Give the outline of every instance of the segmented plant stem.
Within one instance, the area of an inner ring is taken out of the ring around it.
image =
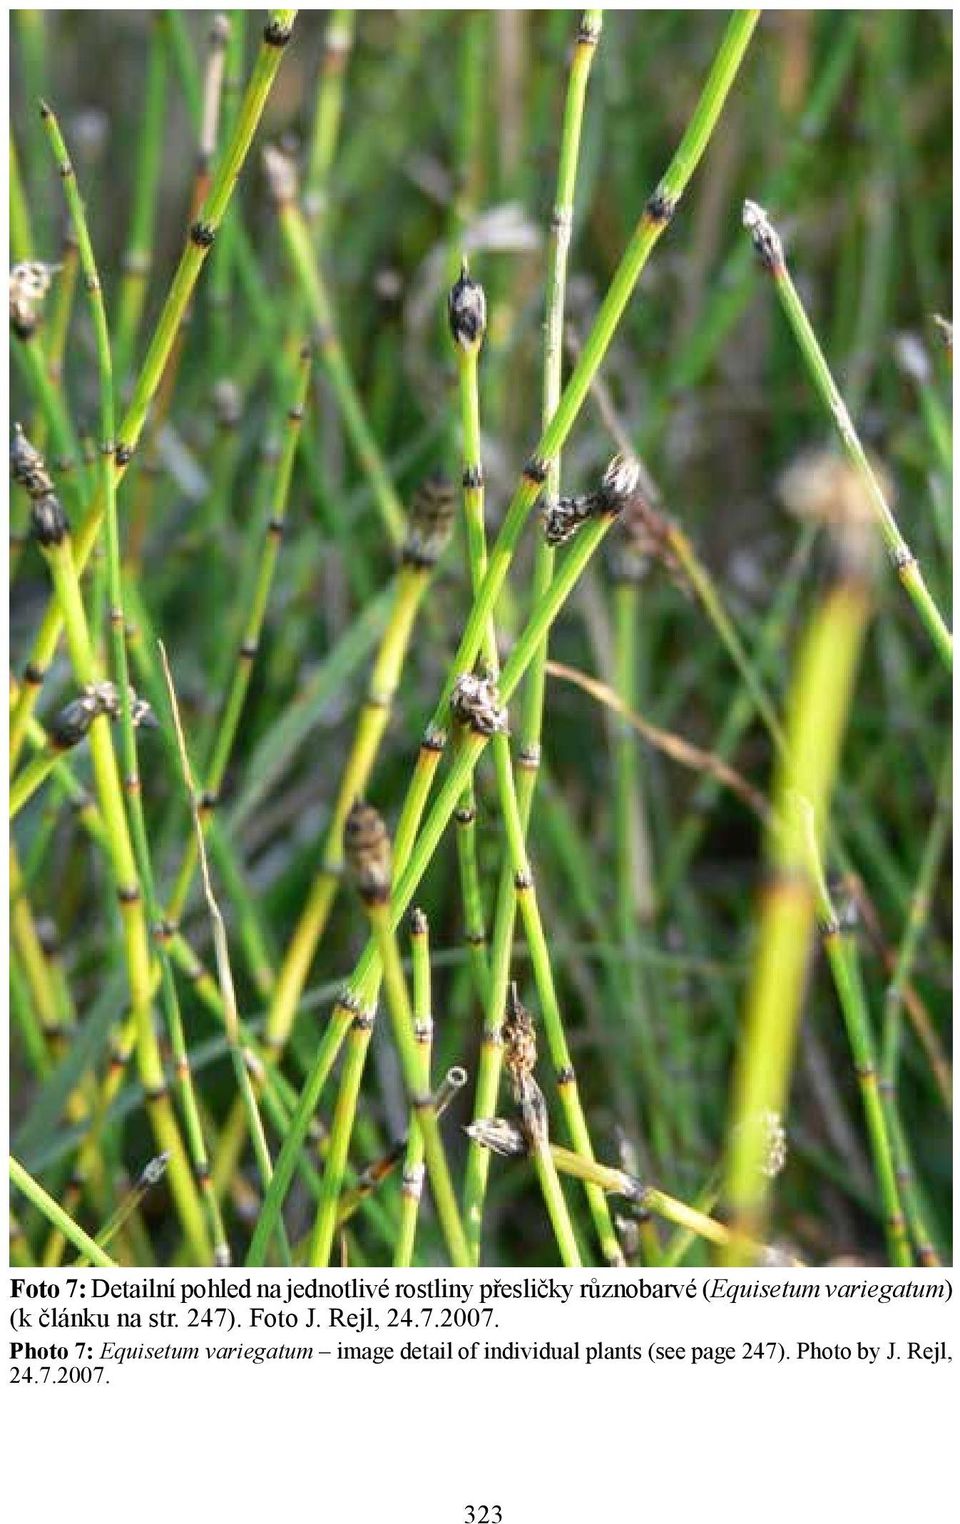
[[[293,471],[308,395],[311,364],[310,346],[302,348],[294,393],[286,414],[287,428],[275,475],[267,520],[264,527],[264,541],[249,606],[245,611],[242,635],[234,670],[224,698],[204,769],[199,816],[204,833],[212,815],[241,722],[243,710],[257,654],[284,533]],[[191,834],[166,911],[166,918],[176,925],[182,913],[198,861],[198,839]]]
[[[433,1030],[430,966],[429,927],[425,914],[415,909],[410,917],[410,942],[412,961],[413,1007],[414,1032],[420,1056],[420,1082],[425,1094],[431,1087],[430,1073]],[[424,1146],[422,1133],[411,1125],[404,1157],[399,1221],[397,1229],[393,1261],[394,1267],[406,1267],[413,1263],[414,1246],[424,1179]]]
[[[330,211],[327,195],[327,184],[336,149],[343,107],[343,83],[354,39],[356,17],[352,10],[338,9],[330,12],[325,31],[303,203],[310,223],[319,230],[321,241],[326,241]]]
[[[303,213],[291,198],[278,203],[279,224],[290,261],[307,300],[316,328],[317,351],[336,397],[350,443],[365,474],[389,539],[396,547],[402,543],[405,527],[403,509],[371,429],[335,326],[333,304],[317,260]]]
[[[175,730],[184,784],[190,799],[204,893],[212,927],[218,979],[222,1001],[223,1023],[239,1092],[245,1109],[248,1126],[263,1190],[269,1189],[273,1173],[273,1166],[248,1063],[248,1055],[242,1046],[243,1036],[230,960],[228,941],[223,918],[212,888],[195,785],[172,676],[165,648],[160,644],[160,656],[168,692],[169,706]],[[289,1245],[281,1223],[276,1232],[285,1264],[290,1264]]]
[[[143,101],[143,117],[138,139],[138,154],[132,186],[132,208],[126,248],[124,252],[113,347],[116,373],[122,383],[132,363],[152,266],[157,196],[163,148],[163,130],[167,93],[167,22],[164,13],[158,12],[153,17]]]
[[[59,1231],[93,1264],[105,1268],[116,1268],[115,1263],[97,1243],[87,1235],[28,1172],[12,1154],[9,1160],[9,1176],[12,1186],[23,1194],[42,1214]]]
[[[828,827],[829,811],[870,602],[862,544],[858,555],[852,544],[841,541],[834,581],[813,613],[797,655],[788,704],[785,753],[780,760],[774,793],[774,821],[768,841],[768,875],[760,900],[758,933],[746,1003],[744,1031],[736,1070],[726,1180],[736,1239],[730,1253],[736,1263],[739,1241],[761,1237],[769,1183],[761,1168],[764,1118],[768,1113],[783,1114],[787,1102],[799,1013],[813,928],[815,905],[802,818],[795,802],[798,795],[813,809],[819,845]]]
[[[866,1122],[877,1183],[884,1214],[884,1226],[891,1262],[899,1266],[910,1266],[912,1262],[891,1145],[881,1100],[875,1048],[855,941],[842,925],[829,891],[820,856],[812,812],[803,800],[799,800],[810,874],[815,891],[820,932],[847,1032]]]
[[[276,979],[263,1040],[273,1057],[279,1056],[286,1045],[302,992],[339,889],[343,867],[343,828],[352,803],[365,794],[392,711],[392,702],[408,652],[417,616],[430,580],[429,568],[405,562],[397,572],[392,608],[370,675],[366,696],[331,811],[321,855],[321,862],[288,945]]]
[[[847,456],[862,482],[879,527],[892,565],[938,654],[948,671],[952,671],[952,637],[926,585],[918,562],[902,534],[838,389],[805,308],[789,272],[778,237],[769,226],[763,213],[756,209],[763,221],[761,229],[772,236],[769,255],[764,260],[811,380],[831,418]]]
[[[885,993],[882,1028],[882,1071],[885,1085],[896,1088],[904,995],[932,907],[935,882],[951,832],[952,749],[948,748],[938,781],[934,814],[924,847],[920,865],[893,971]]]
[[[297,11],[279,10],[270,12],[259,54],[246,92],[232,140],[217,171],[197,222],[193,225],[159,317],[130,402],[120,426],[114,463],[114,480],[119,484],[137,445],[198,278],[227,209],[271,89]],[[51,662],[62,626],[60,608],[51,602],[35,640],[27,670],[44,674]],[[78,531],[73,553],[78,571],[82,571],[96,542],[106,504],[102,489],[96,492]],[[39,691],[39,682],[25,682],[12,717],[10,746],[11,766],[15,763],[23,742],[27,719],[32,713]],[[42,390],[42,380],[34,378]]]
[[[58,164],[78,244],[86,288],[89,294],[97,345],[100,392],[101,458],[102,492],[104,496],[110,631],[114,673],[118,690],[125,787],[129,811],[131,854],[136,865],[132,885],[145,897],[147,914],[154,923],[159,916],[142,805],[139,771],[124,635],[124,618],[114,468],[114,396],[113,367],[108,323],[99,276],[76,178],[55,115],[44,106],[44,126]],[[212,1242],[222,1258],[226,1244],[216,1202],[209,1183],[209,1170],[172,975],[161,948],[159,955],[164,998],[195,1174],[206,1206]],[[179,1134],[174,1142],[172,1112],[163,1129],[171,1134],[171,1183],[177,1200],[189,1203],[184,1225],[193,1220],[192,1191],[187,1188]],[[151,1073],[159,1060],[151,1059]]]
[[[547,428],[560,402],[562,388],[563,328],[568,257],[571,242],[580,139],[587,82],[602,26],[602,11],[586,11],[581,17],[568,77],[549,250],[545,330],[542,426]],[[484,1021],[475,1094],[474,1119],[490,1115],[496,1110],[502,1055],[500,1033],[508,986],[517,905],[513,869],[508,854],[504,854],[496,898],[492,955],[490,959]],[[516,795],[522,833],[526,838],[540,760],[547,643],[544,639],[534,656],[525,686],[516,774]],[[465,1176],[464,1207],[466,1226],[475,1260],[479,1258],[484,1197],[489,1166],[489,1153],[471,1139]],[[534,606],[551,583],[556,553],[542,535],[537,540],[531,596]],[[549,501],[560,496],[560,450],[546,468],[545,493]]]

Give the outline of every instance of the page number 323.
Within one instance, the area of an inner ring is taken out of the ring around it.
[[[495,1504],[478,1504],[474,1505],[464,1505],[463,1524],[503,1524],[503,1517],[501,1505]]]

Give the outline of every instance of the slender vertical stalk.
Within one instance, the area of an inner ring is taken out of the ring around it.
[[[532,950],[534,971],[552,1058],[556,1067],[561,1102],[575,1148],[593,1156],[564,1032],[530,864],[525,848],[525,830],[519,811],[508,737],[495,708],[494,688],[484,697],[476,679],[465,678],[454,694],[454,707],[465,684],[472,684],[469,728],[492,736],[500,806],[507,835],[509,860],[516,896]],[[478,363],[486,322],[486,304],[483,290],[470,276],[465,263],[449,297],[450,326],[457,348],[461,395],[464,501],[469,561],[475,598],[487,567],[483,475],[480,447]],[[604,1194],[588,1189],[587,1193],[604,1254],[611,1263],[623,1263]],[[481,650],[490,683],[495,682],[500,668],[492,613],[483,632]],[[497,1027],[503,1015],[487,1006],[487,1025]],[[489,1060],[499,1044],[488,1040],[482,1050]],[[472,788],[462,798],[460,808],[472,808]],[[557,1209],[556,1192],[547,1195],[548,1205]],[[488,1003],[496,996],[496,989],[488,988]],[[488,715],[478,712],[485,706],[493,711]]]
[[[126,894],[133,894],[139,912],[134,919],[133,933],[137,940],[136,964],[141,978],[143,957],[149,957],[141,893],[145,895],[147,914],[154,920],[158,912],[142,808],[139,773],[125,644],[113,454],[114,450],[113,368],[108,323],[99,276],[76,178],[55,115],[43,105],[42,120],[59,168],[78,244],[86,288],[89,293],[97,344],[101,415],[102,492],[104,496],[111,640],[119,704],[126,792],[129,800],[130,831],[121,804],[116,811],[118,863],[122,864]],[[209,1187],[209,1172],[181,1026],[170,971],[166,968],[165,985],[181,1084],[196,1174],[206,1205],[214,1242],[222,1254],[224,1240],[215,1199]],[[193,1193],[186,1178],[179,1134],[164,1100],[164,1118],[158,1138],[164,1152],[171,1154],[171,1180],[177,1200],[187,1204],[183,1210],[185,1227],[193,1220]],[[142,1071],[162,1083],[155,1038],[144,1030],[151,1025],[149,992],[141,989],[139,1046]],[[116,768],[107,730],[95,720],[93,726],[106,736],[103,743],[91,733],[91,749],[102,748],[101,770],[112,791]],[[83,651],[82,608],[80,604],[74,651],[89,665],[86,681],[95,680],[91,657]],[[67,568],[67,582],[72,579],[71,600],[77,579],[72,567]],[[201,1235],[192,1242],[195,1249],[205,1241]],[[137,986],[131,985],[136,1008]]]
[[[376,656],[348,757],[339,781],[322,850],[320,865],[292,934],[276,980],[263,1040],[273,1057],[279,1056],[286,1044],[309,971],[335,901],[342,874],[344,825],[353,802],[365,794],[392,711],[393,698],[406,660],[416,622],[436,564],[449,539],[453,509],[452,491],[443,478],[427,477],[411,501],[409,530],[396,580],[391,613]]]
[[[424,1065],[396,941],[387,906],[381,904],[373,911],[374,932],[383,968],[387,1004],[405,1083],[413,1115],[413,1129],[421,1138],[427,1176],[435,1208],[452,1263],[459,1267],[469,1266],[470,1259],[431,1093],[423,1089]]]
[[[338,9],[330,12],[325,31],[303,203],[310,226],[319,231],[322,242],[327,240],[329,216],[327,184],[336,149],[343,106],[343,83],[354,39],[356,16],[352,10]]]
[[[143,115],[138,138],[138,153],[132,188],[132,207],[126,247],[124,251],[113,348],[116,372],[121,386],[132,363],[152,266],[157,196],[163,148],[163,130],[167,92],[167,22],[163,12],[158,12],[153,17],[143,101]]]
[[[242,1045],[243,1038],[229,954],[228,941],[222,915],[213,892],[206,855],[199,805],[172,677],[165,649],[161,643],[160,653],[180,758],[184,784],[190,799],[204,893],[212,925],[218,977],[223,1005],[223,1021],[239,1092],[245,1108],[248,1127],[264,1191],[269,1189],[273,1174],[272,1162],[251,1078],[247,1054]],[[278,1238],[285,1263],[290,1264],[289,1246],[281,1223],[278,1229]]]
[[[474,598],[487,567],[487,547],[485,521],[485,491],[481,453],[479,405],[479,359],[486,326],[486,302],[484,290],[470,275],[464,258],[459,277],[452,287],[449,299],[449,316],[456,349],[459,378],[463,504],[468,571]],[[489,973],[486,950],[486,936],[476,854],[476,793],[471,779],[456,811],[456,839],[464,917],[464,929],[477,997],[484,1002],[489,998]],[[491,677],[495,679],[499,665],[495,628],[492,618],[485,632],[482,648],[485,665]]]
[[[758,1237],[765,1217],[768,1182],[761,1169],[763,1117],[783,1113],[787,1101],[797,1028],[814,923],[815,897],[808,870],[808,849],[801,816],[793,802],[798,795],[808,801],[817,823],[818,847],[825,831],[860,653],[870,610],[868,530],[862,524],[841,526],[836,539],[834,578],[810,620],[797,656],[788,705],[785,754],[781,757],[774,792],[774,824],[769,838],[767,880],[760,899],[758,935],[746,1001],[744,1029],[735,1076],[726,1178],[737,1242]],[[735,1243],[731,1252],[735,1263],[740,1252]]]
[[[412,1129],[407,1135],[394,1141],[384,1153],[364,1168],[353,1187],[341,1195],[337,1216],[337,1227],[341,1228],[368,1202],[370,1197],[395,1171],[406,1160],[408,1148],[415,1141]],[[454,1066],[446,1074],[434,1094],[434,1109],[439,1120],[467,1081],[466,1071],[461,1066]],[[422,1188],[417,1197],[418,1203],[422,1193]]]
[[[205,833],[212,816],[238,731],[262,632],[285,528],[289,495],[297,449],[305,411],[311,367],[311,351],[307,345],[302,350],[294,394],[286,415],[287,431],[277,466],[269,512],[264,529],[264,543],[249,604],[244,616],[242,636],[232,677],[226,692],[204,770],[199,819]],[[191,836],[167,905],[165,918],[176,925],[186,902],[198,858],[198,838]]]
[[[884,1212],[884,1225],[891,1261],[900,1267],[912,1264],[892,1150],[878,1085],[878,1074],[874,1044],[855,944],[852,937],[844,930],[829,892],[819,852],[813,815],[806,801],[801,799],[796,802],[800,812],[807,853],[807,866],[814,888],[820,932],[846,1027],[866,1122],[878,1188]]]
[[[938,782],[934,815],[926,840],[904,930],[884,999],[882,1030],[882,1069],[885,1085],[896,1087],[905,992],[931,910],[936,877],[945,851],[950,839],[951,824],[952,749],[948,748]]]
[[[404,1081],[413,1112],[414,1130],[421,1137],[428,1178],[440,1223],[453,1263],[460,1266],[470,1263],[431,1093],[425,1079],[423,1060],[417,1039],[413,1014],[390,913],[391,849],[385,826],[375,810],[359,802],[352,809],[345,827],[345,849],[349,866],[369,918],[381,964],[389,1014]],[[310,1264],[326,1265],[331,1250],[343,1177],[366,1054],[373,1026],[374,1014],[359,1012],[347,1040],[345,1063],[335,1110],[321,1196],[309,1252]]]
[[[371,429],[335,326],[333,305],[311,241],[307,222],[296,201],[296,178],[292,165],[274,150],[267,161],[281,233],[289,260],[309,306],[316,328],[317,351],[337,400],[349,440],[359,463],[366,476],[390,541],[398,547],[404,538],[404,516],[402,507]]]
[[[862,481],[894,569],[946,669],[952,672],[952,637],[924,581],[919,564],[901,532],[839,392],[800,297],[787,267],[781,242],[762,208],[747,200],[744,206],[744,225],[750,233],[762,265],[770,275],[810,377],[839,434],[845,453]]]
[[[293,27],[296,10],[270,11],[261,48],[242,104],[234,134],[216,174],[197,221],[193,225],[156,326],[129,404],[120,426],[114,459],[114,480],[119,484],[135,451],[187,307],[205,261],[230,202]],[[10,743],[11,765],[15,763],[45,674],[53,656],[62,625],[60,608],[54,601],[45,613],[26,670],[31,676],[22,689],[12,718]],[[106,504],[103,489],[98,490],[78,531],[73,553],[78,571],[83,569],[95,545]]]
[[[425,1093],[431,1087],[430,1067],[433,1032],[430,967],[429,926],[425,914],[415,907],[410,918],[410,943],[412,959],[413,1011],[414,1032],[420,1055],[420,1081]],[[393,1257],[394,1267],[407,1267],[412,1264],[416,1232],[424,1179],[424,1146],[422,1133],[411,1125],[403,1163],[400,1212]]]

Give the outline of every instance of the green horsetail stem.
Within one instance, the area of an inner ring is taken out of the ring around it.
[[[312,356],[310,346],[302,346],[293,397],[286,412],[286,433],[277,466],[264,531],[265,542],[258,564],[249,606],[244,612],[244,622],[239,649],[204,768],[199,814],[202,829],[205,833],[216,804],[233,747],[236,740],[258,650],[285,528],[290,488],[308,395]],[[166,919],[176,925],[182,914],[198,862],[198,840],[195,834],[190,836],[166,910]]]
[[[273,1165],[248,1065],[248,1056],[243,1045],[243,1034],[229,954],[229,946],[224,921],[212,887],[201,822],[199,800],[196,790],[172,675],[164,646],[160,642],[159,651],[176,738],[185,789],[190,800],[204,894],[212,928],[218,979],[222,1001],[223,1023],[238,1089],[246,1112],[247,1122],[263,1190],[268,1190],[272,1179]],[[282,1224],[278,1228],[278,1238],[285,1265],[290,1263],[290,1250]]]
[[[135,1032],[138,1068],[159,1150],[171,1152],[170,1182],[176,1205],[193,1250],[205,1264],[209,1252],[206,1232],[166,1085],[160,1053],[152,1023],[152,985],[149,941],[140,884],[125,812],[120,777],[106,713],[100,712],[90,723],[89,742],[97,796],[106,839],[107,854],[119,902]],[[67,532],[58,541],[42,546],[62,616],[73,668],[80,685],[95,688],[99,680]]]
[[[341,1195],[337,1218],[337,1228],[342,1228],[369,1199],[370,1195],[403,1164],[405,1176],[407,1168],[406,1161],[410,1148],[415,1142],[415,1136],[412,1132],[395,1141],[386,1152],[363,1169],[355,1186]],[[453,1066],[446,1074],[434,1094],[434,1109],[438,1118],[442,1116],[467,1082],[467,1072],[461,1066]],[[422,1178],[418,1176],[417,1202],[422,1195]],[[422,1155],[422,1142],[416,1141],[416,1153]]]
[[[114,672],[118,691],[125,792],[127,796],[131,840],[139,883],[150,922],[157,925],[160,915],[143,812],[136,741],[124,633],[124,616],[113,453],[114,405],[113,367],[108,324],[100,281],[79,189],[56,118],[48,107],[41,108],[46,132],[60,169],[92,311],[97,347],[101,410],[101,469],[105,516],[110,635]],[[212,1184],[174,982],[164,951],[160,947],[161,985],[176,1067],[176,1076],[195,1176],[204,1204],[215,1256],[223,1262],[227,1247]],[[171,1177],[182,1174],[182,1161],[176,1154],[171,1161]],[[175,1190],[178,1197],[185,1192],[181,1181]]]
[[[161,1154],[148,1162],[132,1189],[127,1192],[115,1211],[97,1234],[95,1241],[100,1248],[105,1248],[118,1234],[130,1217],[137,1212],[149,1193],[162,1181],[168,1162],[167,1155]],[[88,1263],[84,1257],[77,1261],[78,1267]]]
[[[398,548],[403,541],[405,526],[403,509],[371,429],[334,323],[334,308],[314,250],[307,222],[297,203],[296,174],[292,163],[276,150],[269,150],[267,168],[281,232],[291,265],[308,303],[316,328],[316,340],[319,356],[337,400],[347,434],[358,461],[366,476],[390,541]]]
[[[912,1263],[890,1138],[881,1098],[874,1042],[854,938],[843,927],[829,891],[818,847],[813,812],[806,800],[798,799],[807,853],[807,866],[815,891],[820,934],[844,1020],[862,1102],[879,1194],[884,1214],[884,1228],[892,1264],[909,1267]]]
[[[480,440],[479,397],[479,359],[486,328],[486,299],[484,289],[470,276],[465,257],[448,297],[448,319],[456,347],[459,382],[463,508],[468,572],[472,594],[475,598],[488,563],[485,521],[485,492]],[[484,917],[477,859],[476,796],[471,780],[455,813],[457,851],[466,943],[476,993],[483,1004],[488,997],[489,974]],[[495,627],[491,618],[482,643],[483,658],[489,674],[495,678],[499,664]]]
[[[743,11],[732,15],[700,98],[669,167],[649,199],[610,284],[580,356],[549,423],[543,431],[508,508],[503,525],[490,552],[489,563],[434,714],[432,729],[442,729],[450,696],[459,674],[473,667],[487,622],[499,595],[526,519],[540,495],[552,460],[558,455],[575,421],[635,287],[657,242],[674,216],[684,190],[706,148],[760,15],[759,11]]]
[[[11,783],[9,794],[9,817],[12,821],[20,811],[29,801],[57,764],[61,754],[58,750],[51,746],[34,755],[21,769]]]
[[[328,178],[335,154],[343,108],[344,78],[353,45],[356,21],[355,14],[351,9],[331,10],[325,30],[303,202],[310,225],[317,229],[323,242],[329,209],[326,199]]]
[[[138,159],[133,181],[133,201],[122,267],[114,341],[115,366],[121,385],[132,363],[152,266],[158,189],[162,160],[167,89],[168,22],[163,12],[156,12],[153,17],[143,101],[143,116],[138,138]]]
[[[115,481],[119,484],[134,453],[202,267],[224,217],[268,97],[296,16],[296,10],[270,11],[263,40],[230,143],[215,176],[197,221],[193,225],[150,342],[129,406],[121,423],[114,458]],[[26,722],[32,713],[44,675],[52,659],[62,626],[60,610],[54,601],[45,614],[26,669],[30,676],[25,682],[11,723],[10,758],[13,767],[22,747]],[[95,545],[106,506],[102,491],[97,491],[80,526],[72,553],[78,572],[83,570]]]
[[[9,1159],[9,1176],[12,1186],[21,1192],[32,1205],[91,1263],[104,1268],[116,1268],[115,1261],[91,1238],[76,1223],[27,1171],[12,1154]]]
[[[918,562],[903,536],[853,424],[788,269],[780,239],[763,210],[752,201],[744,202],[743,222],[752,239],[762,265],[770,275],[810,377],[835,426],[848,459],[862,481],[892,565],[947,670],[952,672],[952,637],[924,581]]]
[[[952,747],[947,749],[938,781],[933,819],[925,842],[915,885],[910,900],[905,927],[884,997],[882,1024],[882,1061],[883,1079],[888,1086],[896,1087],[901,1035],[902,1012],[906,989],[932,908],[935,880],[951,836]],[[941,1065],[934,1064],[934,1072],[943,1072]],[[949,1062],[945,1061],[947,1073],[944,1078],[949,1080]],[[948,1107],[953,1105],[948,1090]]]
[[[393,701],[407,657],[415,625],[436,564],[449,538],[452,509],[450,490],[441,477],[429,477],[420,485],[412,499],[408,532],[396,577],[391,610],[373,665],[351,748],[337,787],[321,855],[321,862],[287,947],[270,1002],[264,1040],[269,1055],[276,1059],[286,1046],[307,977],[335,901],[342,876],[344,826],[353,801],[364,796],[392,713]]]
[[[768,833],[768,876],[760,897],[758,934],[746,1002],[744,1029],[734,1081],[725,1183],[736,1235],[728,1256],[732,1264],[750,1259],[744,1243],[762,1236],[769,1182],[760,1169],[763,1117],[786,1111],[801,1004],[815,921],[815,894],[808,867],[809,848],[797,798],[806,800],[816,822],[818,851],[828,826],[830,808],[859,660],[870,611],[868,525],[843,525],[836,531],[833,579],[809,621],[797,656],[787,705],[786,750],[780,757],[774,788],[773,822]]]
[[[431,1087],[431,1060],[433,1033],[429,933],[427,917],[415,907],[410,916],[409,929],[412,966],[413,1004],[412,1008],[414,1032],[420,1059],[420,1079],[424,1093]],[[393,1258],[394,1267],[408,1267],[412,1264],[424,1175],[424,1144],[422,1132],[413,1124],[410,1128],[404,1157],[400,1201],[400,1213]],[[434,1111],[439,1115],[435,1098]]]
[[[492,736],[500,808],[507,834],[509,862],[517,901],[531,948],[535,980],[542,1007],[551,1056],[558,1075],[558,1090],[570,1135],[576,1147],[592,1158],[592,1149],[565,1037],[531,867],[525,848],[525,826],[520,817],[508,735],[496,712],[495,682],[500,668],[494,619],[492,611],[482,635],[481,650],[490,690],[481,700],[491,711],[493,728],[486,730],[488,719],[476,711],[484,685],[466,676],[454,691],[455,702],[467,682],[472,683],[469,727]],[[480,445],[478,363],[486,326],[486,303],[483,288],[470,277],[465,263],[449,297],[450,328],[457,348],[460,379],[464,505],[470,575],[476,599],[487,567],[483,474]],[[587,1195],[605,1257],[612,1263],[622,1263],[622,1256],[604,1195],[587,1186]],[[564,1207],[542,1157],[539,1172],[552,1222],[561,1229],[561,1253],[569,1254],[571,1235],[564,1230]],[[490,1009],[488,991],[483,1052],[498,1048],[502,1012]],[[457,811],[474,812],[472,781],[463,794]],[[472,1249],[475,1260],[479,1253],[479,1233],[475,1220]],[[471,863],[461,863],[461,875],[469,885]],[[489,984],[484,961],[480,990]],[[458,846],[464,846],[464,837],[458,832]]]
[[[391,847],[384,823],[375,810],[359,802],[352,808],[345,827],[345,849],[348,865],[366,911],[380,957],[392,1030],[413,1115],[413,1129],[422,1139],[424,1159],[436,1209],[453,1263],[466,1266],[469,1260],[429,1084],[393,926],[389,916],[389,894],[392,872]],[[376,1014],[374,1006],[357,1007],[347,1040],[344,1065],[334,1115],[320,1201],[310,1245],[309,1260],[312,1265],[327,1265],[332,1247],[340,1196],[364,1065]]]
[[[415,1022],[388,907],[384,904],[375,907],[371,917],[384,974],[386,1001],[412,1113],[412,1133],[420,1135],[427,1176],[435,1209],[452,1263],[458,1267],[467,1267],[471,1262],[428,1080],[428,1057],[416,1034]]]

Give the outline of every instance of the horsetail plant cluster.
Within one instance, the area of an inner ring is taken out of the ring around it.
[[[689,65],[689,17],[662,15],[656,53],[629,13],[517,13],[510,40],[499,13],[272,12],[158,13],[142,26],[134,106],[111,104],[99,161],[79,151],[76,110],[111,87],[87,78],[81,98],[37,41],[60,36],[56,12],[14,23],[21,70],[12,142],[10,325],[14,363],[10,849],[13,1059],[11,1260],[19,1264],[484,1265],[796,1267],[854,1255],[903,1267],[949,1262],[947,1151],[953,1084],[943,1017],[951,963],[944,896],[950,817],[948,722],[951,431],[943,221],[932,185],[943,159],[906,113],[890,151],[876,136],[874,86],[860,106],[902,198],[902,239],[846,178],[843,203],[825,186],[839,104],[868,40],[858,13],[802,13],[803,44],[746,10],[728,16],[703,79]],[[795,209],[786,255],[763,204]],[[513,51],[520,99],[505,99],[495,63]],[[786,322],[762,311],[750,244]],[[886,594],[882,555],[910,600]],[[766,141],[752,151],[761,99]]]

